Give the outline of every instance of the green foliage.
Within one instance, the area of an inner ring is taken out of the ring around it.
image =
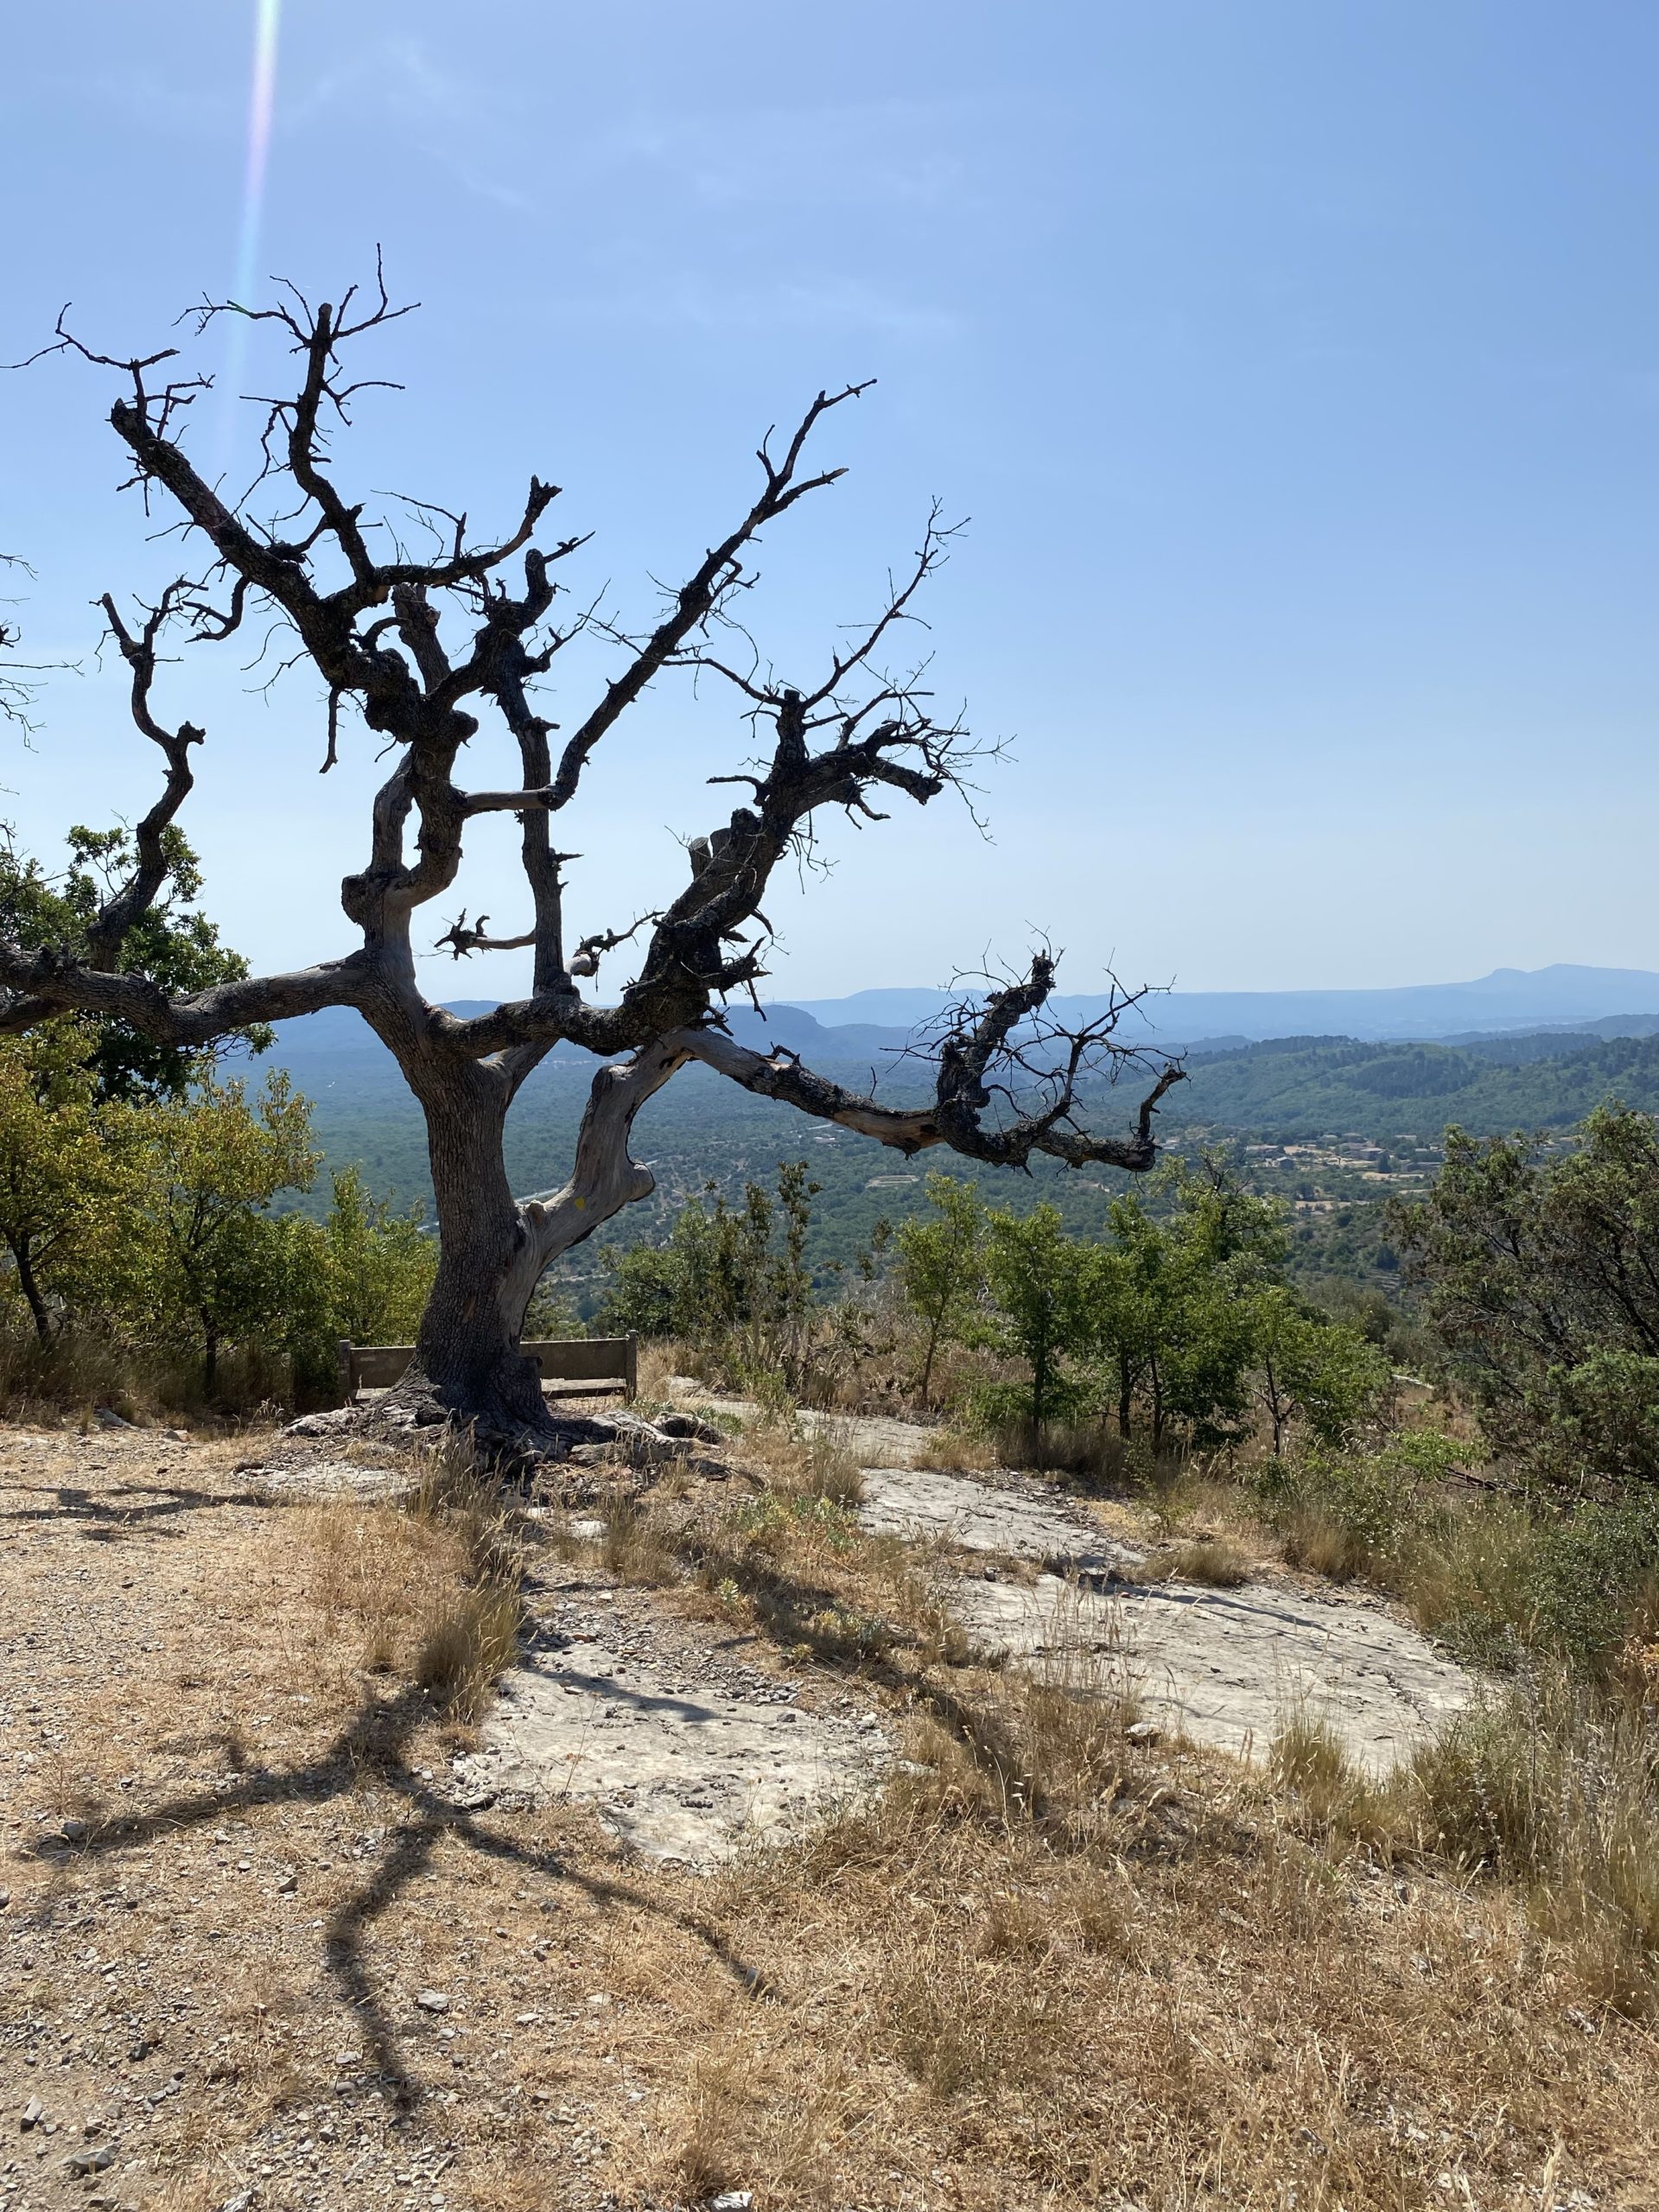
[[[804,1376],[815,1301],[805,1256],[812,1198],[820,1186],[810,1180],[804,1160],[779,1166],[775,1196],[756,1183],[747,1185],[742,1206],[732,1208],[711,1185],[704,1199],[683,1207],[663,1247],[636,1246],[613,1255],[595,1320],[600,1332],[677,1338],[705,1350],[725,1353],[741,1375],[781,1374],[791,1389],[798,1389]]]
[[[974,1188],[938,1174],[928,1179],[932,1218],[899,1225],[897,1285],[924,1332],[923,1394],[941,1340],[969,1341],[1026,1370],[1023,1381],[988,1380],[976,1390],[976,1413],[988,1427],[1013,1424],[1038,1440],[1051,1424],[1112,1415],[1124,1441],[1144,1429],[1154,1456],[1173,1441],[1210,1448],[1242,1436],[1257,1404],[1270,1414],[1277,1449],[1294,1424],[1335,1441],[1372,1411],[1390,1381],[1388,1363],[1360,1330],[1332,1323],[1296,1295],[1283,1281],[1287,1241],[1279,1205],[1248,1195],[1214,1160],[1196,1170],[1173,1162],[1147,1189],[1111,1201],[1103,1238],[1071,1236],[1058,1208],[1041,1202],[1025,1214],[983,1208]]]
[[[346,1168],[333,1175],[331,1211],[321,1224],[291,1214],[276,1224],[286,1247],[286,1281],[281,1320],[282,1338],[291,1358],[296,1386],[304,1395],[321,1395],[333,1382],[341,1338],[359,1344],[412,1342],[432,1286],[438,1258],[436,1240],[423,1232],[416,1212],[397,1213],[366,1192],[359,1171]]]
[[[51,1348],[63,1373],[99,1368],[86,1356],[92,1342],[143,1356],[158,1373],[175,1370],[181,1351],[194,1361],[199,1390],[212,1401],[220,1388],[222,1355],[237,1349],[274,1381],[285,1355],[297,1394],[315,1400],[333,1387],[338,1339],[404,1341],[415,1332],[435,1269],[436,1247],[412,1216],[398,1216],[367,1193],[354,1171],[334,1176],[331,1211],[321,1223],[277,1208],[308,1186],[316,1166],[308,1107],[278,1072],[252,1102],[242,1084],[202,1075],[185,1097],[136,1104],[102,1094],[83,1029],[57,1023],[0,1046],[0,1236],[11,1255],[13,1281],[41,1346]]]
[[[1562,1486],[1659,1484],[1659,1135],[1647,1115],[1611,1107],[1591,1116],[1571,1152],[1553,1156],[1522,1137],[1478,1139],[1449,1129],[1445,1166],[1425,1201],[1397,1212],[1396,1230],[1452,1378],[1474,1399],[1490,1443],[1529,1471]]]
[[[960,1340],[970,1325],[986,1281],[986,1216],[976,1186],[936,1172],[926,1178],[925,1194],[933,1216],[903,1222],[895,1235],[897,1282],[907,1306],[921,1323],[925,1335],[923,1363],[918,1387],[924,1408],[931,1402],[931,1374],[941,1344]]]
[[[1335,1580],[1362,1576],[1404,1599],[1421,1624],[1470,1661],[1491,1668],[1515,1668],[1546,1656],[1594,1675],[1617,1670],[1638,1624],[1659,1609],[1659,1493],[1643,1489],[1612,1503],[1587,1499],[1563,1507],[1542,1494],[1530,1500],[1447,1490],[1447,1480],[1466,1452],[1457,1440],[1433,1431],[1407,1429],[1370,1449],[1332,1450],[1313,1445],[1267,1465],[1256,1479],[1266,1516],[1283,1537],[1288,1558]]]
[[[1213,1166],[1196,1174],[1177,1163],[1161,1171],[1149,1196],[1172,1201],[1170,1211],[1158,1215],[1138,1192],[1116,1199],[1109,1211],[1108,1242],[1097,1259],[1090,1344],[1101,1400],[1114,1406],[1120,1436],[1132,1435],[1136,1407],[1144,1411],[1154,1453],[1162,1450],[1172,1427],[1199,1445],[1213,1446],[1241,1433],[1248,1404],[1245,1378],[1252,1351],[1247,1296],[1283,1255],[1277,1208],[1246,1196]]]
[[[987,1223],[984,1265],[989,1306],[980,1332],[981,1340],[1001,1355],[1020,1360],[1029,1370],[1029,1383],[1013,1392],[995,1386],[982,1394],[982,1411],[994,1421],[1013,1414],[1028,1420],[1034,1430],[1069,1412],[1076,1402],[1080,1385],[1067,1366],[1085,1341],[1094,1300],[1096,1266],[1093,1249],[1067,1237],[1058,1209],[1040,1205],[1022,1219],[1005,1211],[991,1211]]]
[[[48,1344],[116,1234],[119,1198],[130,1173],[136,1123],[130,1109],[99,1096],[98,1080],[89,1063],[92,1038],[87,1025],[55,1022],[18,1039],[0,1039],[0,1230],[39,1342]]]
[[[295,1269],[296,1231],[269,1211],[278,1193],[307,1186],[318,1160],[310,1141],[308,1108],[280,1071],[272,1074],[257,1103],[250,1106],[243,1083],[203,1077],[185,1103],[149,1108],[143,1115],[142,1137],[145,1157],[130,1217],[130,1233],[120,1271],[127,1300],[153,1338],[176,1342],[181,1331],[193,1335],[201,1354],[203,1386],[210,1395],[215,1388],[219,1352],[227,1343],[284,1329]]]
[[[1357,1329],[1331,1321],[1313,1311],[1293,1290],[1281,1283],[1268,1283],[1251,1298],[1244,1324],[1252,1340],[1251,1391],[1269,1423],[1274,1455],[1282,1453],[1291,1426],[1300,1421],[1320,1443],[1339,1444],[1380,1402],[1391,1382],[1390,1365],[1375,1344]]]
[[[1275,1459],[1262,1470],[1258,1484],[1268,1517],[1286,1540],[1288,1557],[1338,1580],[1361,1574],[1385,1583],[1390,1580],[1416,1519],[1424,1485],[1443,1471],[1452,1446],[1396,1436],[1378,1450],[1334,1451],[1313,1443],[1287,1459]]]
[[[1519,1128],[1567,1128],[1617,1098],[1650,1112],[1659,1110],[1659,1037],[1599,1039],[1560,1036],[1486,1039],[1468,1046],[1369,1044],[1333,1038],[1277,1039],[1192,1060],[1187,1080],[1164,1103],[1160,1119],[1166,1132],[1191,1128],[1259,1133],[1282,1142],[1318,1137],[1332,1129],[1383,1143],[1408,1136],[1436,1142],[1449,1118],[1472,1132],[1491,1135]]]
[[[99,907],[130,872],[134,860],[130,832],[121,827],[99,831],[78,825],[68,833],[69,865],[60,877],[49,878],[35,860],[19,854],[7,832],[0,831],[0,931],[25,949],[47,949],[79,958]],[[168,875],[159,896],[128,932],[121,951],[124,969],[147,976],[168,994],[197,991],[249,974],[246,960],[221,944],[217,928],[195,905],[203,884],[197,855],[175,825],[163,830]],[[69,1025],[83,1042],[101,1097],[136,1100],[181,1096],[211,1057],[154,1043],[118,1022],[87,1020]],[[261,1024],[231,1033],[256,1052],[269,1046],[273,1033]]]

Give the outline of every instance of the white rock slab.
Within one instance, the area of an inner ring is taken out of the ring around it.
[[[1111,1656],[1133,1681],[1145,1712],[1198,1741],[1248,1758],[1262,1758],[1286,1720],[1302,1712],[1325,1721],[1357,1760],[1373,1773],[1383,1773],[1470,1700],[1471,1679],[1419,1632],[1379,1607],[1353,1598],[1317,1599],[1266,1582],[1224,1591],[1172,1583],[1100,1594],[1047,1573],[1031,1587],[961,1578],[952,1594],[951,1605],[976,1642],[1027,1663],[1059,1659],[1074,1650]]]
[[[935,1537],[964,1550],[1040,1559],[1054,1569],[1031,1586],[952,1577],[950,1605],[978,1643],[1020,1661],[1049,1662],[1070,1651],[1113,1655],[1131,1671],[1146,1709],[1197,1740],[1248,1757],[1262,1755],[1286,1719],[1300,1710],[1319,1715],[1370,1770],[1384,1771],[1469,1700],[1473,1686],[1465,1672],[1375,1599],[1347,1592],[1316,1597],[1262,1580],[1228,1592],[1174,1582],[1113,1590],[1077,1586],[1102,1569],[1131,1571],[1141,1555],[1109,1538],[1077,1506],[1011,1478],[987,1479],[896,1467],[867,1470],[861,1520],[867,1529]]]
[[[864,1497],[858,1517],[866,1530],[916,1538],[939,1538],[963,1549],[1062,1562],[1078,1567],[1103,1569],[1136,1565],[1143,1555],[1110,1538],[1086,1513],[1055,1495],[1018,1486],[1013,1478],[977,1480],[966,1475],[900,1466],[863,1469]]]
[[[672,1688],[649,1665],[614,1660],[593,1645],[582,1645],[512,1670],[483,1730],[480,1752],[464,1764],[466,1786],[527,1795],[541,1803],[570,1798],[592,1804],[607,1830],[645,1855],[708,1869],[747,1840],[779,1840],[871,1789],[891,1761],[886,1733],[871,1717],[823,1713],[677,1681]]]

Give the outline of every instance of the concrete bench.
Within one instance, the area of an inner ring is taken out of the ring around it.
[[[521,1343],[520,1351],[538,1363],[544,1397],[565,1398],[616,1395],[632,1402],[637,1391],[638,1338],[632,1334],[621,1338],[590,1338]],[[354,1402],[360,1389],[388,1389],[401,1380],[414,1355],[414,1345],[356,1345],[342,1339],[340,1344],[340,1382],[346,1402]]]

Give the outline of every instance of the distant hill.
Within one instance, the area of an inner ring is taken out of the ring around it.
[[[1173,1145],[1204,1138],[1284,1141],[1332,1133],[1383,1143],[1409,1136],[1436,1142],[1452,1120],[1478,1134],[1565,1128],[1609,1098],[1659,1113],[1659,1035],[1607,1039],[1555,1029],[1460,1045],[1304,1036],[1192,1052],[1188,1079],[1168,1094],[1160,1117],[1162,1136]],[[907,1162],[875,1145],[744,1092],[703,1069],[687,1070],[641,1113],[635,1153],[658,1167],[661,1198],[635,1217],[632,1234],[652,1228],[709,1176],[730,1190],[749,1176],[770,1177],[779,1160],[807,1156],[827,1187],[820,1210],[838,1224],[836,1249],[879,1210],[899,1215],[921,1198],[921,1174],[941,1158]],[[372,1185],[404,1201],[430,1199],[421,1116],[389,1057],[354,1014],[336,1012],[282,1026],[272,1060],[287,1065],[315,1106],[315,1130],[331,1164],[361,1163]],[[515,1189],[527,1196],[562,1181],[594,1064],[587,1054],[559,1052],[530,1081],[508,1127],[508,1166]],[[871,1024],[824,1028],[799,1010],[771,1033],[811,1053],[815,1065],[852,1086],[869,1080]],[[1084,1184],[1044,1164],[1034,1181],[987,1173],[982,1179],[1012,1203],[1063,1189],[1084,1205]],[[1103,1131],[1126,1128],[1138,1092],[1132,1077],[1116,1091],[1101,1084],[1090,1103],[1091,1121]],[[916,1094],[922,1071],[899,1063],[882,1085],[894,1101]],[[733,1018],[734,1029],[757,1042],[764,1033],[752,1011]],[[894,1179],[870,1191],[872,1176]],[[847,1051],[849,1033],[863,1050]]]
[[[1437,1141],[1450,1122],[1478,1135],[1569,1127],[1599,1104],[1614,1098],[1639,1109],[1659,1113],[1659,1035],[1601,1039],[1555,1032],[1487,1039],[1456,1047],[1426,1042],[1363,1042],[1338,1038],[1287,1039],[1254,1044],[1235,1052],[1194,1057],[1187,1080],[1168,1095],[1160,1119],[1166,1135],[1201,1126],[1224,1135],[1285,1140],[1333,1133],[1380,1141],[1409,1136]]]
[[[1217,993],[1171,992],[1144,1000],[1124,1031],[1143,1022],[1142,1033],[1164,1044],[1232,1035],[1254,1041],[1291,1036],[1343,1035],[1363,1041],[1397,1039],[1442,1039],[1456,1035],[1600,1021],[1608,1017],[1659,1017],[1659,973],[1560,964],[1531,972],[1503,968],[1473,982],[1360,990]],[[855,1024],[902,1029],[927,1019],[950,1002],[950,994],[938,989],[882,988],[862,991],[841,999],[792,1001],[791,1007],[830,1028]],[[1057,996],[1053,1007],[1068,1019],[1092,1019],[1109,1002],[1103,995]]]

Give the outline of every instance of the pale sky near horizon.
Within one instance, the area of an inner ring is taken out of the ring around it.
[[[1659,452],[1657,12],[1636,0],[845,0],[840,8],[554,0],[281,0],[274,119],[257,265],[330,297],[385,248],[394,291],[424,302],[365,363],[408,389],[366,395],[336,474],[353,496],[390,487],[507,519],[531,469],[565,486],[555,526],[599,531],[576,580],[637,619],[750,498],[756,437],[827,383],[880,378],[822,442],[853,474],[771,534],[752,616],[783,671],[804,673],[905,557],[935,492],[972,524],[927,606],[938,690],[1014,756],[986,775],[990,844],[948,803],[827,836],[835,874],[767,903],[784,938],[769,990],[779,999],[933,982],[1052,932],[1071,991],[1098,989],[1103,968],[1194,990],[1390,985],[1568,961],[1659,969],[1651,851],[1659,789]],[[121,353],[164,343],[179,308],[232,286],[244,216],[256,0],[57,0],[11,16],[0,105],[7,259],[0,359],[39,345],[66,298],[88,340]],[[156,780],[112,665],[92,661],[97,592],[153,582],[166,558],[119,479],[108,374],[54,359],[0,384],[0,548],[34,564],[20,613],[30,657],[84,663],[50,683],[34,750],[0,736],[1,807],[44,858],[69,821],[140,811]],[[186,825],[207,861],[209,909],[262,968],[347,949],[337,879],[362,858],[374,762],[360,726],[327,783],[315,687],[291,677],[266,699],[236,669],[175,669],[166,703],[209,726]],[[730,703],[665,683],[596,761],[585,806],[563,817],[577,931],[626,922],[683,879],[677,844],[730,808],[702,783],[748,749]],[[524,906],[503,844],[487,842],[428,936],[465,905],[506,929]],[[523,985],[517,962],[428,968],[441,995],[497,996]],[[250,436],[216,395],[200,408],[199,450],[246,467]],[[600,663],[562,668],[551,713],[574,720]]]

